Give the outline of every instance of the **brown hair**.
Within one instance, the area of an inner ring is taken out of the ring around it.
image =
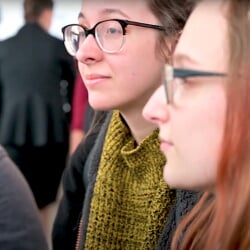
[[[213,249],[240,250],[250,249],[250,146],[250,75],[249,71],[250,65],[250,4],[249,0],[224,0],[224,4],[228,4],[227,14],[229,51],[228,72],[230,72],[230,76],[226,85],[227,97],[228,100],[223,143],[220,161],[219,160],[215,194],[205,193],[202,198],[189,214],[183,220],[177,229],[172,245],[173,249],[197,249],[209,250]]]
[[[26,22],[29,23],[36,22],[40,16],[42,12],[46,9],[53,9],[53,1],[51,0],[24,0],[23,7],[24,5],[24,17]]]
[[[160,52],[165,56],[164,51],[168,50],[170,54],[172,53],[180,33],[182,30],[185,24],[194,4],[188,0],[146,0],[151,11],[157,17],[161,24],[165,28],[166,32],[164,33],[159,33],[160,37],[159,42],[159,46],[156,48],[160,48]],[[166,48],[166,44],[165,37],[167,36],[172,39],[173,47],[171,48]]]

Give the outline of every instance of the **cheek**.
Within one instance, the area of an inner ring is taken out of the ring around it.
[[[201,150],[207,152],[208,157],[217,158],[218,152],[221,146],[222,139],[224,128],[225,116],[225,112],[226,106],[224,92],[219,90],[218,88],[218,92],[206,101],[206,98],[204,101],[204,107],[201,106],[197,111],[196,120],[194,116],[194,122],[192,132],[198,143],[197,150]],[[201,102],[202,105],[202,99]]]
[[[137,35],[134,40],[129,36],[125,47],[123,52],[125,58],[123,64],[125,72],[129,68],[129,76],[132,78],[136,78],[141,75],[145,75],[154,74],[155,69],[157,69],[161,65],[165,65],[165,60],[161,59],[157,52],[157,46],[156,44],[157,40],[156,36],[151,35],[147,36],[141,33],[140,39]]]
[[[117,84],[121,88],[125,90],[129,90],[131,95],[136,92],[144,92],[151,88],[154,90],[161,82],[161,77],[164,67],[164,63],[157,59],[153,52],[149,53],[144,59],[145,52],[144,55],[142,52],[135,55],[127,53],[130,56],[123,59],[125,60],[114,62],[112,64],[112,70],[115,74],[116,80],[117,80]],[[133,89],[133,91],[130,90]]]
[[[106,62],[108,65],[108,67],[112,73],[113,76],[117,81],[118,86],[119,84],[124,82],[125,84],[126,82],[125,87],[132,83],[141,75],[138,69],[139,69],[139,62],[137,58],[133,53],[129,53],[129,51],[125,50],[115,57],[112,57],[106,60]]]
[[[175,117],[175,122],[172,122],[171,126],[171,130],[175,146],[175,151],[172,156],[169,154],[169,163],[171,168],[176,167],[175,174],[183,177],[181,181],[184,183],[188,181],[184,179],[186,178],[190,179],[189,186],[207,187],[215,182],[217,168],[223,136],[226,107],[225,95],[223,89],[218,89],[211,96],[207,95],[202,98],[197,98],[192,105],[187,105],[179,110],[178,113],[172,115],[172,121]]]
[[[224,128],[226,107],[226,101],[225,92],[222,86],[219,84],[206,89],[198,94],[191,100],[180,108],[178,111],[178,117],[176,114],[176,124],[173,124],[173,131],[177,125],[181,131],[175,131],[178,139],[178,132],[185,141],[191,145],[196,145],[202,149],[204,147],[209,147],[209,145],[213,145],[217,147],[221,142]],[[187,152],[190,147],[187,146]]]
[[[217,158],[218,158],[222,142],[224,130],[225,123],[226,107],[226,98],[225,93],[223,88],[219,85],[217,89],[210,99],[206,108],[203,115],[204,117],[204,123],[203,121],[204,128],[203,135],[204,133],[204,138],[212,145],[211,150],[214,154],[216,159]]]

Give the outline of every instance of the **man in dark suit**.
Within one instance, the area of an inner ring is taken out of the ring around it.
[[[64,46],[63,41],[50,35],[48,31],[51,24],[52,16],[53,4],[52,0],[24,0],[24,15],[26,23],[18,32],[15,36],[0,42],[0,92],[2,104],[1,106],[0,129],[0,143],[4,146],[27,180],[30,186],[42,215],[44,224],[51,224],[48,220],[49,216],[50,206],[55,201],[62,173],[67,159],[68,145],[69,121],[64,109],[66,96],[66,102],[70,102],[71,95],[75,76],[75,65],[73,59],[67,53]]]

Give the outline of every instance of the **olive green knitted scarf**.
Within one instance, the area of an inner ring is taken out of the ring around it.
[[[158,130],[154,131],[135,148],[135,142],[128,129],[123,123],[121,119],[118,110],[113,115],[107,132],[93,195],[91,205],[85,245],[85,249],[104,250],[110,250],[119,249],[123,250],[132,249],[138,250],[155,249],[158,238],[163,228],[166,218],[175,198],[175,192],[169,189],[162,178],[165,159],[159,149]]]

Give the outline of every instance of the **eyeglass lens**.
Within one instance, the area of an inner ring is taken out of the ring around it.
[[[102,50],[110,53],[114,52],[118,52],[122,47],[124,42],[123,29],[120,23],[114,20],[108,20],[110,21],[105,21],[97,24],[94,29],[95,38],[99,46]],[[75,55],[79,48],[81,44],[91,32],[88,32],[91,30],[84,30],[84,28],[79,25],[69,25],[65,30],[65,44],[70,53],[71,54]]]

